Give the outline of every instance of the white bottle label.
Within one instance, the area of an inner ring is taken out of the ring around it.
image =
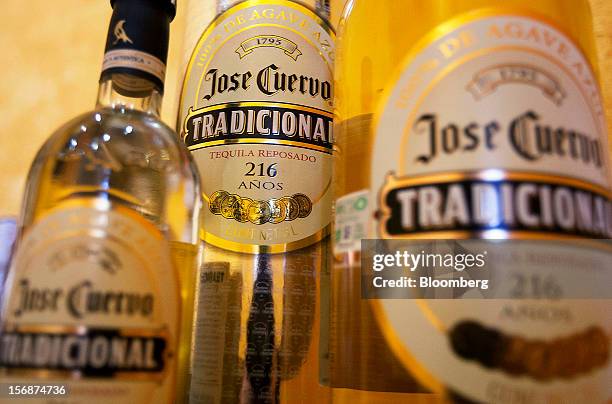
[[[379,206],[384,216],[377,229],[380,234],[389,237],[428,232],[504,230],[567,234],[592,237],[610,237],[612,208],[608,200],[610,177],[606,129],[597,82],[586,59],[569,38],[548,24],[526,17],[499,16],[482,19],[460,26],[434,41],[411,59],[394,86],[376,127],[372,179],[374,189],[381,190]],[[593,217],[584,217],[583,210],[593,210]],[[390,158],[389,151],[400,150]],[[502,202],[487,204],[491,199]]]
[[[417,46],[386,95],[384,105],[376,119],[371,177],[374,218],[370,222],[370,236],[381,238],[519,238],[568,236],[606,239],[612,236],[612,205],[609,198],[610,171],[606,130],[600,94],[590,64],[571,39],[545,20],[529,16],[484,11],[467,14],[444,24]],[[599,402],[610,397],[610,316],[605,311],[610,305],[600,301],[498,301],[390,300],[372,300],[384,331],[400,360],[433,389],[444,385],[475,400],[490,402],[556,402]],[[462,357],[452,348],[451,339],[464,332],[482,336],[483,357],[498,355],[495,366],[485,364],[487,359]],[[540,271],[547,264],[554,275],[554,251],[534,248],[531,256],[541,258]],[[487,335],[504,345],[487,346]],[[509,264],[508,271],[529,269]],[[565,253],[569,250],[559,243],[556,252]],[[588,256],[575,256],[576,262]]]
[[[332,107],[333,32],[327,23],[307,8],[295,2],[271,0],[248,0],[234,6],[218,16],[204,33],[196,46],[187,70],[183,90],[179,115],[182,137],[194,156],[203,178],[203,193],[208,206],[204,211],[205,240],[219,247],[242,252],[280,252],[300,248],[318,241],[328,233],[331,214],[331,173],[333,146]]]
[[[5,383],[28,383],[51,382],[68,385],[66,403],[168,403],[174,399],[177,331],[180,306],[177,277],[166,241],[158,230],[144,219],[126,209],[103,212],[85,205],[59,208],[40,219],[24,236],[18,248],[8,282],[10,286],[3,303],[3,328],[0,343],[0,360]]]

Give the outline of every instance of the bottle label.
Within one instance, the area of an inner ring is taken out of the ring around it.
[[[461,231],[475,232],[501,229],[534,233],[559,233],[591,237],[611,237],[612,207],[608,199],[610,171],[606,130],[597,82],[585,57],[569,38],[550,25],[528,17],[500,16],[479,20],[459,26],[433,42],[413,58],[398,79],[378,120],[372,175],[374,189],[380,190],[379,207],[383,216],[376,229],[381,236],[390,237],[447,231],[454,235]],[[391,159],[388,153],[391,149],[400,151]],[[582,217],[585,210],[593,211],[592,217]]]
[[[145,402],[167,403],[174,394],[177,323],[180,307],[177,279],[167,244],[161,233],[150,223],[125,208],[104,212],[85,206],[61,207],[45,216],[24,235],[16,255],[8,283],[11,287],[3,302],[3,327],[0,343],[0,364],[5,381],[27,383],[39,378],[69,385],[69,402],[101,403],[116,399],[118,403]]]
[[[242,283],[239,274],[231,274],[229,262],[209,262],[202,265],[198,282],[199,289],[194,327],[194,340],[207,342],[194,345],[192,353],[192,370],[189,395],[190,402],[198,403],[230,401],[239,395],[238,388],[229,383],[223,385],[223,379],[236,379],[236,374],[241,375],[234,366],[228,365],[224,366],[224,357],[235,354],[231,351],[237,348],[239,338],[232,335],[231,330],[240,328],[240,298],[242,290]]]
[[[192,152],[203,178],[203,191],[207,206],[204,213],[205,241],[226,249],[245,252],[279,252],[297,249],[321,240],[329,231],[331,212],[331,173],[333,148],[332,105],[333,31],[327,23],[306,7],[290,1],[266,0],[249,0],[238,4],[218,16],[203,34],[194,51],[187,70],[181,101],[179,122],[183,139]]]
[[[374,148],[371,175],[373,211],[368,234],[380,238],[484,238],[561,237],[609,238],[612,234],[612,205],[609,198],[610,171],[606,129],[597,81],[586,58],[572,40],[548,21],[536,16],[481,10],[444,23],[417,45],[386,95],[385,102],[376,118]],[[611,317],[603,315],[606,306],[600,302],[536,301],[443,301],[374,300],[372,304],[390,344],[402,362],[433,390],[443,385],[481,402],[548,402],[563,399],[571,402],[596,401],[609,396],[610,364],[604,342],[600,366],[590,372],[580,365],[580,346],[602,347]],[[481,336],[470,342],[482,348],[478,360],[463,357],[453,350],[450,340],[464,334]],[[539,250],[534,243],[532,254],[544,264],[551,251]],[[505,356],[505,365],[493,366],[486,359]],[[492,334],[507,345],[487,345]],[[530,270],[517,264],[507,270]]]

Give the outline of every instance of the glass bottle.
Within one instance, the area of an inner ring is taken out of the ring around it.
[[[0,361],[4,382],[66,386],[65,394],[54,392],[71,403],[115,402],[119,403],[184,402],[187,389],[194,290],[198,257],[197,234],[201,204],[199,177],[190,155],[173,130],[160,120],[170,21],[175,17],[175,1],[115,0],[109,28],[96,108],[69,121],[53,133],[40,150],[33,163],[27,181],[16,251],[9,274],[3,307]]]

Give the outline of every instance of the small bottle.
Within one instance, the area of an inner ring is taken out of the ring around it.
[[[184,401],[188,365],[197,252],[197,232],[201,205],[198,174],[189,154],[176,135],[159,117],[163,91],[170,22],[175,15],[175,0],[114,0],[97,100],[95,109],[71,120],[53,134],[38,153],[28,177],[15,256],[10,269],[2,311],[2,334],[0,338],[0,361],[2,381],[14,385],[52,384],[59,386],[50,393],[68,403],[179,403]],[[42,402],[51,395],[37,395]]]
[[[332,163],[333,157],[332,104],[334,32],[327,20],[329,13],[327,2],[278,0],[216,1],[190,0],[185,41],[189,55],[179,109],[178,127],[202,174],[202,190],[205,201],[201,237],[205,245],[198,292],[190,398],[192,403],[279,402],[295,403],[326,402],[330,391],[325,385],[325,335],[322,329],[328,306],[324,283],[328,266],[332,201]]]
[[[602,251],[571,239],[604,239],[612,236],[609,149],[599,85],[589,3],[585,0],[528,1],[444,0],[434,2],[352,0],[345,9],[345,19],[340,23],[335,78],[336,137],[338,146],[335,261],[332,277],[331,376],[334,402],[398,403],[455,401],[507,403],[528,402],[607,402],[610,397],[610,300],[568,300],[538,288],[538,283],[600,276],[586,270],[591,259]],[[362,299],[361,239],[519,239],[505,244],[515,260],[497,261],[498,274],[513,279],[512,293],[524,299],[470,300]]]

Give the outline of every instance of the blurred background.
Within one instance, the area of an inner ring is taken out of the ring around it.
[[[108,0],[58,0],[51,2],[47,0],[2,0],[3,22],[0,32],[1,61],[0,66],[0,216],[18,214],[25,180],[33,157],[46,138],[59,126],[69,119],[94,107],[108,21],[112,12]],[[612,122],[612,0],[590,0],[594,18],[594,25],[600,62],[599,67],[607,108],[609,129]],[[171,39],[162,118],[171,128],[175,126],[178,92],[182,79],[182,46],[185,23],[185,0],[178,0],[178,15],[171,26]],[[332,21],[336,24],[343,0],[332,0]],[[204,7],[213,7],[213,0],[201,0]]]

